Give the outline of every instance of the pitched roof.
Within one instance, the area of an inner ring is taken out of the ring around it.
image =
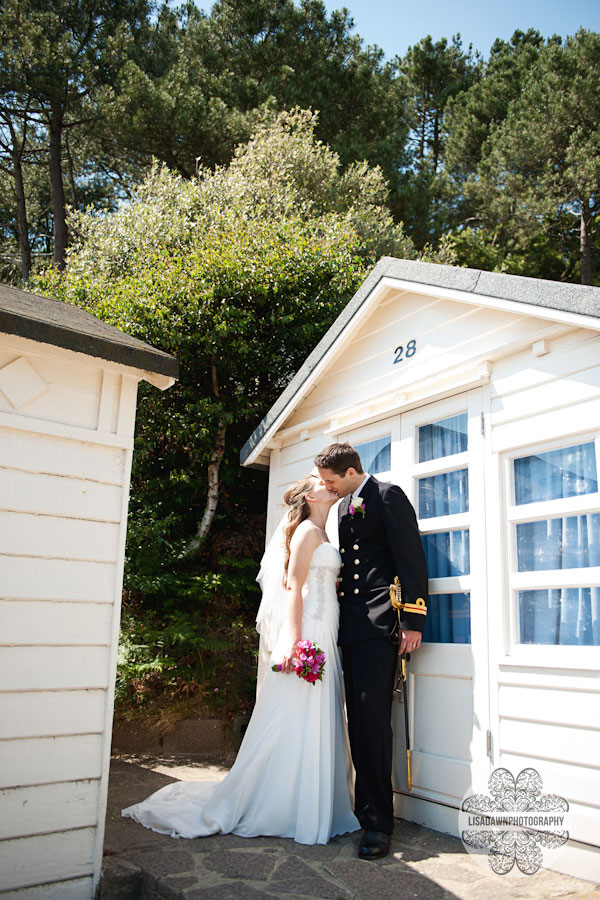
[[[288,385],[241,449],[240,458],[243,466],[257,445],[285,410],[310,375],[379,282],[385,278],[480,296],[482,300],[491,298],[591,317],[600,318],[600,288],[458,267],[387,257],[382,257]]]
[[[179,377],[179,362],[175,357],[111,326],[79,307],[5,285],[0,285],[0,331],[53,345],[146,371],[174,378]]]

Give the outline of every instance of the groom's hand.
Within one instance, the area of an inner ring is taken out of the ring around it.
[[[418,649],[421,643],[422,635],[420,631],[405,630],[401,630],[400,635],[398,649],[398,656],[405,652],[412,652],[417,649]]]

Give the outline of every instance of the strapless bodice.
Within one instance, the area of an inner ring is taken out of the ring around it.
[[[339,552],[330,542],[322,542],[313,552],[306,581],[303,587],[303,616],[319,619],[323,618],[324,611],[328,608],[338,614],[338,605],[336,589],[336,581],[340,572],[341,558]]]

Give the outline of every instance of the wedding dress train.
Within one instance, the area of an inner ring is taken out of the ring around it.
[[[337,644],[339,610],[335,587],[341,561],[337,549],[328,543],[322,543],[314,551],[303,593],[302,637],[316,643],[327,655],[322,681],[309,684],[292,673],[286,674],[267,669],[252,716],[233,767],[221,783],[175,782],[160,789],[142,802],[122,810],[122,814],[153,830],[176,837],[192,838],[219,833],[233,833],[243,836],[273,835],[292,838],[303,844],[327,843],[331,836],[357,830],[360,826],[352,811],[348,782],[349,750],[342,709],[343,698],[341,666]],[[280,661],[274,651],[272,661]]]

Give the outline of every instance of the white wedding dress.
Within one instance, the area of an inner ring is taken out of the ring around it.
[[[352,811],[349,787],[350,756],[343,714],[343,696],[341,666],[337,644],[339,610],[336,592],[336,580],[340,567],[340,557],[336,547],[326,542],[317,546],[313,554],[303,592],[302,638],[317,644],[327,655],[322,680],[311,685],[292,673],[286,674],[267,669],[245,736],[232,769],[221,783],[176,782],[163,787],[142,802],[122,810],[122,814],[158,832],[177,837],[192,838],[220,833],[232,833],[247,837],[270,835],[292,838],[303,844],[325,844],[332,836],[358,830],[360,826]],[[270,662],[279,662],[276,650]]]

